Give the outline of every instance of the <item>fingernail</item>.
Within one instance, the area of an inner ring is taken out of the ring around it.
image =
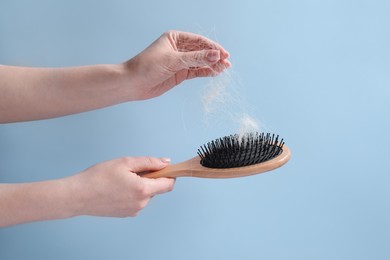
[[[170,163],[171,161],[171,159],[169,158],[160,158],[160,160],[164,163]]]
[[[220,58],[220,52],[218,51],[211,51],[207,53],[207,57],[208,61],[213,62],[215,62],[219,60]]]

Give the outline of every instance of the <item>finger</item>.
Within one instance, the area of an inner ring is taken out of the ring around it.
[[[218,75],[218,73],[214,70],[210,68],[198,68],[200,69],[192,70],[188,70],[187,79],[191,79],[199,77],[213,77]]]
[[[221,47],[219,44],[201,35],[189,32],[175,31],[174,32],[176,35],[177,43],[178,47],[182,47],[187,48],[185,47],[192,48],[196,48],[192,50],[209,49],[220,49]]]
[[[177,41],[177,47],[179,51],[192,51],[208,49],[213,49],[220,50],[221,54],[221,59],[226,59],[230,57],[230,54],[219,44],[203,36],[197,34],[186,32],[181,32],[177,31],[178,36],[176,37]]]
[[[226,60],[220,60],[219,62],[211,66],[211,69],[218,73],[218,74],[222,72],[226,69],[231,67],[231,65],[230,61]]]
[[[232,66],[231,62],[229,60],[225,59],[221,59],[221,63],[227,70],[227,68],[231,68]]]
[[[221,51],[221,60],[225,60],[229,58],[230,58],[230,53],[226,51],[226,50],[222,48],[220,51]]]
[[[130,170],[131,171],[136,173],[148,171],[153,171],[160,170],[166,167],[169,163],[169,159],[165,158],[157,158],[145,156],[146,157],[134,157],[128,158],[128,166]]]
[[[230,67],[231,67],[231,63],[227,60],[224,60],[210,67],[193,69],[189,70],[188,69],[187,79],[190,79],[198,77],[213,77],[218,75],[226,69]]]
[[[179,52],[178,54],[181,61],[181,68],[179,69],[188,69],[192,67],[201,67],[210,66],[216,64],[220,59],[220,51],[218,50],[200,50],[202,51],[183,52]]]
[[[159,178],[155,179],[147,178],[142,178],[143,181],[145,185],[147,192],[150,196],[155,196],[153,195],[161,194],[172,191],[174,186],[175,180],[171,178]]]

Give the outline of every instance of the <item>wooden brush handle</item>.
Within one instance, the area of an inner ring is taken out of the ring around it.
[[[287,163],[291,156],[291,152],[287,146],[283,146],[283,150],[280,155],[268,161],[261,163],[253,165],[241,167],[231,168],[226,168],[220,169],[203,167],[200,163],[200,157],[198,156],[184,162],[167,166],[167,167],[161,170],[144,174],[142,174],[142,177],[155,178],[166,177],[170,178],[183,177],[217,178],[231,178],[247,176],[261,173],[273,170]]]

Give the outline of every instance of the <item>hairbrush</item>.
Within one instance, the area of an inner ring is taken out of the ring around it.
[[[214,178],[230,178],[247,176],[261,173],[273,170],[285,164],[290,159],[291,155],[289,148],[285,145],[283,139],[280,139],[278,135],[267,133],[261,133],[255,132],[246,134],[242,136],[236,134],[216,139],[202,146],[198,150],[198,156],[186,161],[176,164],[172,164],[161,170],[142,174],[143,177],[153,178],[166,177],[171,178],[188,176],[189,177]]]

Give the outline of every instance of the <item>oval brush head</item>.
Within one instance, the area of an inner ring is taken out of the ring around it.
[[[200,163],[202,166],[210,168],[231,168],[247,166],[264,162],[276,157],[282,153],[282,150],[284,143],[282,138],[279,142],[279,136],[274,134],[266,133],[268,134],[255,132],[256,133],[249,133],[242,136],[237,135],[232,135],[223,137],[207,143],[198,149],[198,154],[201,159]]]
[[[152,178],[168,177],[172,178],[188,176],[189,177],[214,178],[231,178],[242,177],[261,173],[273,170],[287,163],[291,156],[289,148],[284,143],[282,138],[279,142],[279,136],[273,134],[251,133],[241,137],[238,135],[233,135],[217,139],[206,144],[200,147],[198,151],[198,156],[183,162],[176,164],[169,165],[163,169],[158,171],[140,174],[141,176]]]

